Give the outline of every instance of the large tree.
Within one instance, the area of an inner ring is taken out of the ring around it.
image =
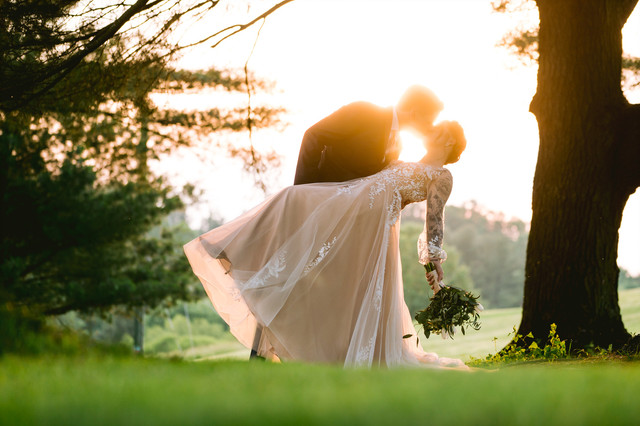
[[[536,0],[539,13],[538,54],[538,88],[529,108],[538,121],[540,143],[533,188],[532,206],[533,212],[527,251],[523,313],[519,334],[541,337],[548,335],[550,323],[556,323],[560,337],[570,340],[573,348],[595,345],[621,347],[630,340],[630,336],[623,324],[618,303],[617,287],[619,270],[617,264],[618,233],[626,201],[640,184],[640,106],[630,104],[620,90],[623,56],[621,30],[639,0]]]

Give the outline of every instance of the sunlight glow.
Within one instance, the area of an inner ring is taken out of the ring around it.
[[[248,66],[258,77],[270,79],[276,83],[276,91],[270,94],[254,93],[251,103],[278,105],[287,108],[287,128],[279,134],[265,131],[254,132],[256,149],[275,150],[282,155],[282,178],[270,190],[277,190],[292,183],[301,141],[307,128],[344,105],[356,101],[368,101],[384,107],[394,106],[409,84],[422,84],[432,89],[446,106],[436,120],[456,120],[463,126],[468,145],[460,161],[449,166],[455,177],[455,186],[448,203],[456,206],[473,199],[491,210],[528,221],[531,217],[531,193],[539,143],[537,123],[528,108],[537,86],[535,65],[524,66],[505,49],[496,45],[514,27],[513,16],[493,13],[490,0],[371,1],[294,1],[269,18],[262,30]],[[248,197],[254,182],[239,171],[228,170],[215,176],[210,163],[197,170],[191,167],[181,172],[205,178],[212,183],[206,188],[211,207],[226,219],[262,200],[264,194]],[[242,70],[256,39],[256,27],[222,44],[212,51],[208,48],[185,56],[180,66],[200,69],[213,65]],[[629,201],[620,233],[620,264],[635,274],[640,274],[639,193]],[[625,53],[639,57],[640,11],[639,6],[624,28]],[[418,137],[403,131],[401,161],[419,161],[426,151]],[[189,32],[206,31],[210,21],[190,26]],[[244,10],[245,0],[234,3],[239,14]],[[214,104],[222,99],[215,92],[207,100]],[[220,177],[235,185],[219,185]],[[636,89],[631,96],[640,96]]]
[[[406,131],[401,131],[400,136],[402,143],[402,150],[398,160],[409,162],[413,162],[418,161],[426,154],[426,150],[423,144],[423,140],[416,135],[412,132]]]

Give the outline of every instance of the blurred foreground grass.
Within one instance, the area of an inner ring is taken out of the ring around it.
[[[618,361],[611,363],[584,363],[568,362],[529,364],[501,368],[497,371],[475,370],[471,372],[424,369],[373,370],[345,369],[331,366],[233,361],[206,361],[197,363],[156,359],[99,357],[24,358],[6,357],[0,360],[0,423],[4,425],[197,425],[380,424],[423,424],[588,425],[637,424],[640,411],[636,396],[640,393],[640,364]]]
[[[496,370],[475,370],[471,372],[425,369],[367,370],[291,363],[277,364],[218,359],[226,357],[247,357],[247,352],[227,340],[214,347],[198,347],[188,358],[202,361],[105,355],[91,351],[70,356],[0,357],[0,425],[153,425],[296,424],[439,424],[597,425],[638,424],[640,412],[637,396],[640,392],[640,363],[622,359],[526,363],[517,365],[504,365]],[[425,348],[443,356],[480,357],[501,348],[509,339],[508,332],[519,323],[520,309],[487,310],[482,316],[483,328],[452,340],[422,339]],[[620,299],[625,324],[630,332],[640,332],[640,289],[621,292]]]

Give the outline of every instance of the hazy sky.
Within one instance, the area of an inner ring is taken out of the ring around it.
[[[301,139],[305,129],[344,104],[357,100],[366,100],[385,106],[393,105],[407,86],[417,83],[430,87],[445,102],[445,109],[438,119],[455,119],[463,125],[469,144],[459,163],[450,166],[454,179],[454,189],[448,204],[459,205],[472,199],[490,210],[529,221],[531,216],[531,191],[538,146],[537,123],[527,107],[536,89],[536,68],[524,66],[504,49],[496,45],[505,33],[519,23],[513,16],[493,13],[488,0],[296,0],[269,17],[261,32],[248,67],[259,76],[276,82],[276,91],[270,95],[255,95],[252,103],[275,103],[288,109],[285,119],[290,125],[283,131],[261,131],[254,134],[255,147],[272,147],[283,156],[282,168],[270,178],[269,192],[274,192],[292,183]],[[265,197],[253,187],[251,176],[243,174],[239,163],[216,157],[204,162],[186,154],[180,161],[174,179],[197,181],[205,191],[205,205],[225,219],[232,219]],[[188,68],[227,67],[242,69],[256,40],[257,26],[213,49],[205,47],[184,57],[181,65]],[[620,237],[619,264],[634,274],[640,274],[640,195],[636,192],[626,207]],[[184,36],[186,40],[214,27],[248,20],[246,2],[235,2],[217,21],[192,25]],[[640,11],[636,11],[625,27],[624,35],[625,51],[640,57]],[[403,135],[405,150],[400,159],[419,160],[425,151],[411,135]],[[219,104],[224,95],[213,93],[197,99],[211,108]],[[270,7],[274,2],[251,1],[251,16]],[[640,89],[627,94],[631,101],[640,102]],[[193,96],[176,100],[186,106],[195,104]],[[247,135],[241,135],[240,141],[247,143]]]

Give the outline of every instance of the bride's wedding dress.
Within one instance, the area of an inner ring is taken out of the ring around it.
[[[259,352],[263,356],[290,360],[337,363],[347,366],[396,366],[400,365],[465,366],[460,360],[440,358],[435,354],[424,352],[418,344],[412,318],[404,301],[399,246],[399,215],[405,204],[427,200],[427,215],[425,229],[418,242],[419,259],[423,264],[430,259],[447,257],[442,249],[443,209],[451,189],[452,180],[450,172],[443,168],[434,168],[422,163],[407,163],[395,161],[379,173],[368,177],[340,183],[318,183],[287,187],[236,219],[204,234],[185,245],[184,250],[195,273],[201,281],[215,309],[229,325],[231,333],[248,348],[252,347],[256,327],[259,323],[263,329]]]

